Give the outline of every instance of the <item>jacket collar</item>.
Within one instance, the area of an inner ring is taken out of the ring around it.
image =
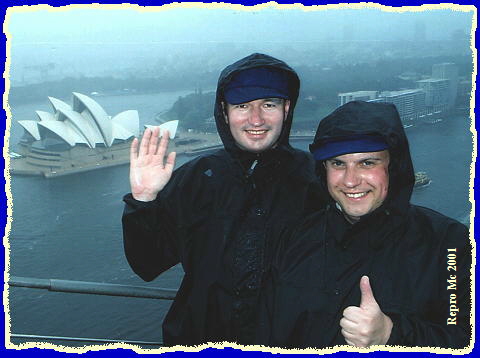
[[[327,235],[333,236],[337,244],[346,248],[350,246],[353,240],[360,240],[365,242],[371,250],[378,250],[401,238],[406,229],[406,215],[395,210],[390,210],[383,205],[371,213],[364,216],[357,222],[352,224],[347,221],[335,202],[328,204],[328,217],[327,221],[328,229]]]

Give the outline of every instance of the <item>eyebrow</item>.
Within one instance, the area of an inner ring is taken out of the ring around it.
[[[359,161],[363,161],[368,160],[377,161],[381,161],[382,159],[383,158],[375,157],[366,157],[368,158],[364,158]]]
[[[279,98],[264,98],[263,101],[266,102],[282,103],[283,99]]]
[[[382,161],[382,158],[376,157],[365,157],[367,158],[362,158],[358,160],[354,161],[356,162],[371,161]],[[331,161],[336,161],[344,163],[345,161],[336,157],[325,160],[328,162]]]

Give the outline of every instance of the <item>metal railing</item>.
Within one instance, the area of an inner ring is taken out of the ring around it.
[[[141,341],[127,340],[120,340],[106,339],[96,338],[76,337],[54,336],[31,335],[23,334],[11,334],[11,338],[28,339],[32,340],[51,341],[69,341],[80,342],[103,343],[120,343],[136,345],[143,346],[163,346],[162,342]]]
[[[79,281],[52,279],[45,279],[11,276],[8,282],[9,287],[20,287],[38,289],[43,289],[54,292],[76,293],[142,298],[173,300],[178,290],[159,288],[125,285],[94,282]],[[129,340],[119,340],[95,338],[77,337],[48,336],[21,334],[15,334],[11,333],[11,338],[28,339],[35,339],[59,341],[70,341],[100,343],[124,343],[145,346],[163,346],[162,342],[137,341]]]
[[[12,276],[8,282],[9,286],[18,287],[23,287],[39,289],[44,289],[55,292],[61,292],[78,293],[104,295],[130,297],[174,300],[177,290],[171,289],[156,288],[137,286],[124,285],[81,281],[51,279],[44,279],[21,277]]]

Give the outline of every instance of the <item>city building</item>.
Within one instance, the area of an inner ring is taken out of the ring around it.
[[[448,79],[449,83],[448,106],[447,104],[449,110],[455,106],[456,102],[459,81],[458,70],[458,66],[453,63],[442,63],[438,64],[434,64],[432,67],[432,78],[441,79]]]
[[[467,110],[470,106],[470,101],[472,94],[472,81],[469,79],[464,79],[459,81],[457,92],[457,99],[456,104],[457,108],[463,110]]]
[[[119,113],[114,118],[110,117],[100,105],[91,98],[79,93],[73,92],[73,106],[53,97],[48,97],[55,113],[40,111],[35,111],[39,120],[19,120],[18,123],[23,127],[25,131],[20,143],[21,147],[26,148],[30,146],[39,150],[55,152],[64,151],[74,147],[99,148],[108,148],[137,136],[139,132],[139,123],[138,112],[133,110]]]
[[[357,91],[353,92],[343,93],[338,94],[340,101],[340,105],[342,105],[349,102],[357,100],[366,101],[372,100],[376,98],[377,98],[378,92],[379,91]]]
[[[372,102],[378,102],[391,103],[395,104],[399,112],[402,121],[406,124],[412,121],[417,120],[423,115],[425,114],[425,92],[420,89],[405,89],[407,90],[395,91],[385,91],[381,92],[377,91],[360,91],[344,93],[339,93],[340,105],[356,100],[360,100]]]
[[[54,112],[36,111],[38,120],[19,120],[18,124],[23,127],[24,133],[11,156],[12,160],[10,170],[12,174],[37,174],[51,176],[90,170],[95,167],[116,165],[128,162],[128,150],[132,139],[139,135],[139,118],[137,110],[130,110],[122,112],[113,117],[109,116],[99,104],[88,96],[74,92],[72,106],[54,97],[48,98]]]
[[[374,102],[379,102],[392,103],[396,106],[402,121],[406,125],[410,124],[410,122],[419,120],[425,113],[425,92],[420,89],[405,89],[407,90],[395,91],[385,91],[380,93],[376,99],[369,101]]]
[[[418,88],[425,92],[425,98],[426,114],[437,114],[445,111],[449,109],[450,87],[448,79],[431,78],[417,81]]]
[[[10,174],[41,175],[46,177],[57,176],[87,171],[94,169],[128,163],[130,145],[133,138],[139,136],[139,118],[137,110],[128,110],[111,117],[105,111],[98,103],[89,97],[79,93],[74,92],[72,106],[58,99],[49,96],[49,100],[54,112],[36,111],[38,120],[21,120],[17,122],[25,130],[14,152],[10,152]],[[173,138],[179,121],[172,121],[159,126],[163,129],[169,129],[171,138]]]

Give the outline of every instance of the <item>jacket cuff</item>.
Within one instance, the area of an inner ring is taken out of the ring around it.
[[[137,209],[154,207],[158,205],[155,200],[144,202],[146,201],[141,201],[134,199],[131,193],[127,193],[123,198],[123,201],[127,204],[133,208]]]
[[[384,313],[391,319],[393,325],[392,328],[390,336],[386,344],[387,345],[391,346],[398,345],[402,345],[401,328],[400,330],[401,324],[401,315],[397,313],[389,312],[388,313]]]

